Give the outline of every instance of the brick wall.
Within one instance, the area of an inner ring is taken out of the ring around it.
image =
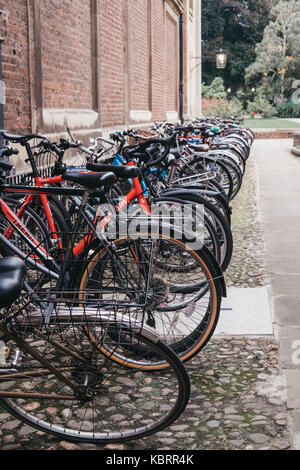
[[[150,50],[148,20],[148,0],[129,0],[130,4],[129,29],[129,47],[130,67],[129,71],[130,83],[130,107],[134,110],[149,110],[149,58]]]
[[[153,115],[152,117],[154,121],[160,121],[165,119],[165,111],[164,88],[166,70],[165,69],[165,56],[164,52],[165,46],[165,8],[163,0],[156,0],[155,4],[155,8],[152,9],[152,111]]]
[[[147,119],[158,120],[166,119],[166,110],[178,110],[178,8],[179,1],[174,0],[11,0],[0,0],[0,33],[5,39],[3,47],[3,72],[6,85],[5,126],[8,130],[15,132],[39,131],[61,133],[70,120],[79,125],[75,129],[84,129],[98,132],[99,127],[115,127],[134,123],[132,112],[146,111]]]
[[[79,0],[41,0],[41,36],[43,91],[43,107],[48,108],[79,108],[90,109],[92,105],[91,51],[91,25],[90,2]]]
[[[0,0],[0,9],[2,12],[0,15],[0,34],[4,39],[4,43],[2,46],[2,61],[3,77],[6,87],[5,124],[5,128],[9,130],[20,131],[29,131],[31,127],[30,94],[29,60],[28,45],[28,22],[27,5],[26,1],[14,0],[6,1]]]
[[[167,110],[172,111],[178,110],[177,98],[178,90],[178,26],[176,22],[167,14],[166,25],[166,76],[165,74],[166,82],[166,96]]]
[[[255,139],[292,139],[294,138],[295,130],[287,130],[289,129],[283,130],[285,129],[277,130],[261,130],[252,129],[255,135]]]
[[[127,0],[100,0],[100,56],[101,72],[100,76],[101,96],[101,125],[104,127],[109,127],[120,124],[124,124],[125,120],[125,94],[124,71],[124,60],[123,60],[125,44],[126,30],[125,22],[126,18]]]

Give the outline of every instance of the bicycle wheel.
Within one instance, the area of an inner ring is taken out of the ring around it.
[[[152,218],[159,216],[163,217],[168,216],[179,229],[191,230],[195,233],[196,231],[203,240],[204,245],[208,248],[219,264],[221,263],[221,249],[217,232],[215,227],[210,218],[206,216],[204,204],[200,205],[187,200],[186,202],[179,194],[178,197],[162,197],[154,198],[151,202],[151,210]],[[141,214],[141,207],[137,204],[132,204],[130,207],[130,214],[136,217]],[[183,271],[191,269],[188,265],[182,266]]]
[[[230,158],[221,154],[218,157],[227,167],[231,174],[233,182],[233,191],[231,196],[231,200],[233,200],[236,196],[240,190],[242,185],[243,177],[242,173],[239,166]]]
[[[210,221],[214,229],[214,231],[217,235],[220,254],[220,259],[216,254],[210,247],[211,246],[204,244],[208,247],[219,263],[223,272],[226,270],[232,257],[233,249],[233,239],[230,227],[226,219],[216,206],[200,194],[195,191],[195,192],[180,190],[177,197],[185,201],[190,201],[191,204],[199,204],[204,206],[205,221]],[[175,196],[174,190],[172,193]]]
[[[214,264],[211,255],[204,247],[198,252],[190,249],[186,243],[173,238],[162,235],[155,236],[151,233],[151,238],[147,237],[136,240],[125,238],[114,241],[114,258],[103,248],[96,250],[78,275],[74,284],[80,293],[79,303],[87,302],[101,305],[105,301],[115,302],[115,307],[125,318],[148,325],[159,334],[161,339],[177,353],[183,362],[190,359],[202,349],[211,337],[218,322],[222,294],[221,275]],[[148,367],[168,367],[163,362],[159,365],[155,363]],[[119,263],[123,268],[123,272],[116,267]]]
[[[140,362],[126,342],[125,355],[122,341],[114,342],[113,349],[115,354],[121,354],[123,362],[111,361],[109,356],[101,354],[100,347],[107,335],[107,326],[94,329],[92,342],[82,326],[74,326],[54,328],[48,337],[33,331],[25,335],[26,343],[51,363],[72,384],[79,385],[84,397],[77,396],[73,389],[49,370],[41,369],[41,364],[22,349],[17,367],[23,378],[8,375],[3,383],[0,379],[0,391],[8,396],[0,399],[1,406],[21,421],[42,431],[72,441],[104,444],[143,438],[161,430],[173,423],[184,410],[188,402],[190,391],[189,378],[181,362],[169,348],[158,340],[154,341],[140,332],[134,331],[122,325],[115,324],[110,327],[123,333],[145,348],[155,358],[168,364],[168,371],[158,371],[148,374],[144,366],[148,363],[145,354]],[[16,342],[7,339],[8,361],[15,356]],[[125,368],[126,361],[132,363],[135,367]],[[20,399],[15,396],[26,393]]]

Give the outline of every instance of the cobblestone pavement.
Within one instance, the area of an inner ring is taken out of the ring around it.
[[[233,256],[229,267],[226,273],[226,282],[228,287],[232,286],[237,287],[258,287],[266,284],[266,278],[264,252],[264,243],[259,216],[257,187],[256,183],[257,177],[254,159],[250,157],[247,162],[246,174],[244,177],[242,189],[232,203],[233,207],[232,212],[232,227],[234,247]]]
[[[169,428],[149,438],[129,444],[112,444],[105,447],[109,449],[119,450],[123,449],[134,450],[140,449],[163,450],[210,450],[217,449],[240,450],[270,449],[278,450],[291,448],[291,438],[288,427],[288,419],[285,384],[278,365],[278,345],[272,337],[260,338],[237,338],[214,338],[200,355],[187,364],[192,386],[191,399],[185,412],[176,423]],[[257,200],[255,182],[255,166],[250,157],[243,188],[233,204],[233,229],[235,246],[233,260],[226,276],[228,285],[240,287],[257,287],[265,284],[264,244],[257,215]],[[1,450],[34,449],[48,450],[61,449],[101,449],[104,447],[88,444],[75,444],[62,441],[31,428],[14,419],[0,408],[0,446]]]
[[[183,449],[191,450],[206,449],[286,449],[290,447],[284,387],[277,360],[278,351],[276,343],[269,339],[253,339],[240,338],[225,340],[221,339],[213,340],[201,354],[187,365],[191,377],[192,391],[190,402],[185,412],[176,423],[169,428],[149,438],[127,445],[118,444],[108,445],[107,448],[116,449],[170,449],[174,450]],[[101,449],[101,446],[72,444],[64,442],[28,427],[4,412],[0,411],[0,431],[1,449]]]

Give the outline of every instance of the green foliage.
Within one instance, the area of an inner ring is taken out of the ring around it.
[[[261,114],[262,116],[267,118],[270,117],[274,116],[276,114],[276,110],[275,109],[265,97],[261,96],[257,96],[253,102],[248,102],[248,106],[247,108],[248,112],[252,114],[254,112],[257,114]]]
[[[216,75],[222,76],[225,82],[225,88],[229,87],[234,91],[244,85],[244,74],[245,68],[255,60],[255,45],[262,39],[263,31],[269,20],[269,0],[202,0],[202,27],[203,67],[203,78],[206,83],[210,83]],[[228,52],[228,61],[226,70],[217,70],[215,54],[221,47]]]
[[[298,76],[300,69],[300,2],[296,0],[285,1],[281,0],[274,5],[271,10],[271,21],[265,28],[262,41],[256,46],[256,59],[246,70],[245,79],[249,83],[253,80],[260,80],[264,77],[268,77],[271,86],[274,94],[280,95],[281,99],[290,93],[293,77]]]
[[[219,99],[225,99],[226,97],[226,93],[223,80],[221,77],[216,77],[209,86],[204,85],[202,88],[203,95],[205,98],[212,99],[212,98]]]
[[[278,104],[276,107],[276,113],[278,117],[283,118],[300,118],[300,106],[290,101],[286,101],[288,102]]]
[[[243,107],[241,103],[236,97],[231,100],[221,99],[217,99],[205,100],[205,105],[203,108],[203,114],[206,116],[217,116],[224,119],[234,117],[240,117],[243,112]]]
[[[274,97],[274,88],[272,85],[272,83],[270,83],[266,86],[262,85],[256,89],[256,94],[258,97],[267,99],[268,101],[272,101]]]

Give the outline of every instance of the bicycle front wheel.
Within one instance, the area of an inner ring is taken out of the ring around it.
[[[211,254],[206,250],[195,251],[190,249],[188,243],[163,235],[146,235],[138,239],[125,238],[114,241],[114,257],[103,248],[96,250],[83,267],[74,285],[79,293],[79,303],[86,304],[102,305],[106,302],[114,303],[116,311],[129,321],[137,321],[150,327],[159,334],[161,339],[177,353],[182,361],[187,361],[199,352],[211,338],[218,321],[222,295],[219,272],[215,269]],[[146,366],[148,370],[168,367],[167,363],[154,361]],[[119,360],[108,348],[106,353],[114,360]],[[105,354],[106,343],[102,350]]]
[[[146,356],[138,363],[136,353],[126,345],[126,362],[132,361],[136,367],[128,369],[121,363],[114,362],[100,352],[100,348],[95,347],[95,341],[100,346],[106,334],[106,329],[98,327],[92,342],[88,337],[84,327],[73,327],[59,328],[48,338],[35,332],[26,333],[26,343],[32,346],[34,350],[50,361],[65,378],[81,387],[86,393],[85,399],[76,396],[71,388],[51,372],[42,369],[40,364],[29,355],[23,353],[19,354],[19,367],[23,375],[23,380],[19,376],[17,381],[15,374],[0,382],[0,392],[8,396],[0,398],[0,404],[10,413],[25,423],[42,431],[72,441],[104,444],[143,438],[161,430],[173,423],[183,412],[188,402],[190,391],[189,379],[184,367],[175,354],[165,345],[159,341],[145,337],[142,331],[139,333],[121,325],[110,326],[132,338],[159,361],[167,362],[169,366],[167,371],[157,371],[149,374],[144,367],[147,362]],[[8,359],[15,356],[16,343],[7,340]],[[114,343],[114,352],[124,354],[121,340]]]

